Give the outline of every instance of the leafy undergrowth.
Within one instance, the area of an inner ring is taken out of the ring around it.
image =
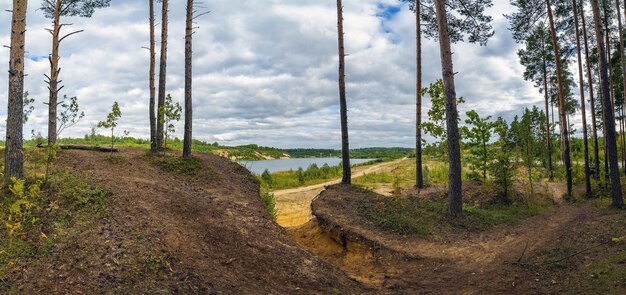
[[[77,225],[88,225],[107,212],[107,200],[111,195],[107,190],[90,185],[82,177],[65,170],[57,169],[51,175],[47,183],[31,179],[25,182],[14,179],[8,186],[4,185],[0,194],[0,220],[2,224],[0,228],[0,293],[14,291],[7,278],[13,268],[27,260],[45,256],[54,251],[55,242],[58,236],[62,236],[63,232]]]
[[[433,236],[437,237],[446,232],[473,231],[484,231],[498,225],[507,224],[513,224],[520,220],[549,210],[552,205],[552,201],[543,196],[539,195],[529,198],[520,198],[514,201],[509,205],[498,203],[494,196],[493,202],[464,204],[464,215],[460,218],[452,218],[447,214],[448,206],[447,201],[442,198],[427,198],[416,196],[387,197],[366,191],[359,207],[359,212],[365,219],[384,230],[403,235]]]

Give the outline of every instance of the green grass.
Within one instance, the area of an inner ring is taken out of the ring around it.
[[[163,170],[178,175],[193,176],[204,181],[210,181],[215,178],[215,174],[213,170],[199,159],[194,157],[187,159],[178,156],[168,155],[154,155],[146,154],[144,157],[147,161],[159,167]]]
[[[366,219],[382,229],[391,232],[403,235],[414,235],[424,237],[429,236],[438,237],[447,232],[470,231],[484,231],[499,225],[516,223],[520,220],[542,212],[546,209],[542,207],[530,207],[522,204],[504,205],[487,205],[482,207],[465,205],[463,217],[459,218],[449,217],[447,213],[447,203],[444,199],[436,200],[429,200],[416,197],[400,198],[380,196],[372,193],[365,193],[366,197],[361,201],[360,214]]]
[[[587,293],[588,294],[599,292],[605,294],[626,294],[626,251],[623,247],[622,250],[599,261],[593,262],[587,271],[588,275],[584,277],[577,287],[575,291],[579,294]]]

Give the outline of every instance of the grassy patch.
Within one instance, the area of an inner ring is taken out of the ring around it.
[[[213,180],[215,175],[211,168],[207,166],[199,159],[194,157],[187,159],[178,156],[164,155],[148,155],[144,156],[149,162],[168,172],[179,175],[194,176],[205,181]]]
[[[523,204],[503,205],[493,205],[473,206],[465,205],[463,217],[459,218],[449,217],[447,213],[447,202],[443,199],[432,200],[415,197],[401,198],[380,196],[372,193],[367,193],[365,198],[360,201],[360,214],[369,221],[384,230],[404,235],[431,236],[437,237],[448,232],[471,231],[484,231],[501,224],[512,224],[520,220],[537,214],[544,211],[544,207],[530,207]]]
[[[117,164],[117,165],[121,164],[128,163],[127,158],[120,155],[110,154],[105,156],[105,160],[113,164]]]

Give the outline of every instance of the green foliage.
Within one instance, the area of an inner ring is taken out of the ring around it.
[[[70,16],[91,17],[96,9],[108,7],[110,4],[110,0],[66,0],[62,2],[59,12],[61,16]],[[46,18],[53,19],[55,15],[56,7],[55,8],[56,1],[42,1],[42,5],[40,8]]]
[[[114,130],[118,123],[117,122],[119,118],[121,118],[122,114],[119,108],[118,102],[117,101],[113,103],[112,110],[107,116],[107,119],[104,121],[100,121],[97,126],[99,128],[111,129],[111,148],[115,147],[114,146],[115,138],[114,134]]]
[[[173,103],[171,95],[167,94],[165,101],[164,106],[159,108],[159,117],[161,121],[160,123],[165,125],[164,140],[164,147],[167,148],[167,143],[171,135],[175,133],[175,127],[174,122],[180,121],[182,112],[182,106],[177,102]]]
[[[40,182],[35,183],[27,187],[24,180],[13,177],[10,181],[8,188],[10,193],[8,211],[4,214],[0,215],[0,220],[2,220],[8,234],[9,244],[11,246],[17,238],[25,234],[28,224],[32,225],[36,223],[39,219],[35,217],[31,214],[31,209],[36,205],[35,201],[40,197],[41,193]]]
[[[270,191],[266,186],[262,185],[261,188],[260,193],[260,197],[268,213],[272,219],[272,220],[276,221],[277,216],[276,201],[274,194],[270,192]]]
[[[295,171],[288,171],[271,173],[267,170],[262,173],[259,179],[264,185],[273,190],[283,189],[320,183],[340,177],[342,173],[341,165],[335,166],[331,166],[325,164],[320,168],[315,164],[311,164],[305,171],[301,168]]]
[[[513,184],[513,178],[516,167],[516,163],[512,159],[512,155],[515,145],[513,135],[506,122],[502,118],[498,118],[496,127],[496,131],[499,135],[499,140],[494,144],[497,152],[494,161],[489,164],[488,168],[493,177],[493,181],[499,192],[502,201],[506,204],[510,203],[509,195]]]
[[[414,149],[394,147],[395,148],[380,148],[375,147],[371,148],[350,149],[350,157],[353,159],[383,159],[387,160],[392,159],[397,159],[409,156],[414,153]],[[283,152],[294,158],[303,158],[326,157],[341,157],[341,150],[327,149],[310,149],[301,148],[297,149],[287,149]]]
[[[196,175],[204,171],[210,171],[209,167],[203,164],[202,160],[193,157],[188,159],[176,156],[168,155],[146,155],[145,157],[152,163],[162,168],[163,170],[177,174],[184,175]]]
[[[429,121],[423,122],[422,127],[425,133],[430,135],[437,141],[432,145],[435,146],[442,158],[447,160],[447,139],[446,116],[445,97],[443,81],[440,79],[434,83],[430,84],[428,88],[422,89],[422,93],[427,93],[431,99],[431,107],[428,111],[428,115]],[[459,97],[456,103],[459,104],[464,103],[463,97]],[[460,117],[456,119],[460,122]]]
[[[111,194],[103,189],[91,186],[82,178],[64,170],[60,170],[52,174],[47,184],[37,181],[12,180],[8,188],[0,197],[0,282],[12,265],[24,258],[43,256],[50,252],[54,245],[53,241],[62,231],[78,222],[87,223],[97,218],[107,210],[107,199]],[[0,286],[0,291],[4,290]]]
[[[262,183],[266,184],[269,188],[271,188],[273,184],[273,181],[272,176],[269,171],[270,170],[265,169],[261,176]]]
[[[61,109],[57,117],[58,127],[57,131],[57,135],[60,135],[66,129],[71,127],[75,125],[85,116],[84,112],[79,112],[79,107],[76,96],[69,98],[69,103],[67,95],[64,95],[64,99],[60,106]]]
[[[430,236],[439,237],[447,232],[472,231],[483,231],[502,224],[511,224],[523,219],[542,212],[536,209],[528,207],[522,204],[474,206],[466,204],[464,216],[460,219],[446,217],[447,207],[446,199],[427,199],[411,196],[407,198],[384,197],[371,193],[366,193],[364,198],[360,202],[359,214],[367,220],[384,230],[403,235],[414,235],[423,237]]]
[[[492,135],[499,124],[498,122],[489,122],[491,116],[481,118],[476,111],[472,110],[466,113],[468,118],[465,122],[469,125],[462,128],[463,133],[468,141],[467,145],[469,148],[469,155],[468,160],[470,164],[470,168],[474,171],[479,170],[482,174],[482,180],[486,182],[488,164],[493,157],[493,152],[491,146],[489,145]]]
[[[35,100],[34,98],[30,98],[29,93],[28,91],[25,91],[23,101],[24,105],[23,116],[23,124],[27,123],[30,116],[34,110],[34,105]]]
[[[431,183],[433,183],[442,184],[447,186],[448,182],[449,166],[446,164],[437,164],[427,168],[428,178]]]
[[[44,178],[43,182],[47,183],[49,177],[50,171],[50,166],[54,163],[57,158],[58,153],[61,151],[60,147],[56,144],[50,146],[40,147],[32,149],[27,152],[27,156],[30,162],[34,166],[34,171],[38,171],[40,167],[45,167],[44,174]],[[43,146],[44,141],[42,141],[40,146]],[[36,140],[44,140],[42,139],[34,139]]]
[[[538,110],[536,106],[531,110],[525,109],[520,122],[517,116],[514,119],[510,127],[511,139],[517,148],[516,149],[518,156],[521,157],[527,171],[527,179],[532,193],[534,192],[533,181],[533,169],[536,165],[537,158],[541,155],[543,138],[539,137],[542,131],[542,123],[543,113]]]

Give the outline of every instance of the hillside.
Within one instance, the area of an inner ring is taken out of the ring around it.
[[[335,267],[301,249],[280,226],[271,220],[260,199],[258,182],[243,168],[226,159],[211,155],[199,155],[198,166],[179,166],[167,159],[149,159],[143,150],[125,147],[119,155],[113,156],[95,152],[79,151],[68,151],[61,154],[58,168],[80,175],[90,184],[107,190],[106,208],[100,217],[51,230],[47,234],[54,242],[45,253],[21,256],[11,261],[6,273],[0,273],[0,293],[19,294],[165,294],[171,293],[194,294],[267,294],[360,293],[368,291],[365,287],[349,278]]]

